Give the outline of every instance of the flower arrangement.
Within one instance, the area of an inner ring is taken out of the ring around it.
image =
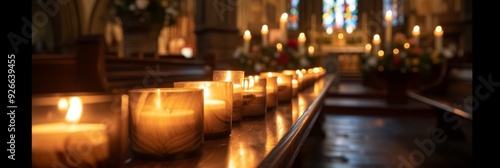
[[[170,26],[176,24],[176,19],[179,14],[179,0],[115,0],[114,8],[115,10],[115,15],[119,17],[131,17],[129,16],[139,17],[140,21],[144,23],[145,22],[163,22],[165,26]]]
[[[397,33],[393,36],[394,40],[392,51],[386,51],[381,55],[374,56],[370,53],[366,53],[361,55],[361,59],[362,69],[365,74],[371,71],[377,71],[382,72],[387,71],[403,73],[417,73],[425,75],[429,73],[433,65],[437,65],[443,62],[444,58],[443,54],[430,48],[428,49],[424,49],[420,46],[414,44],[411,40],[407,40],[403,33]]]
[[[289,39],[286,44],[277,43],[268,46],[254,45],[248,53],[243,52],[242,48],[238,48],[234,53],[234,63],[238,69],[245,71],[245,74],[259,74],[260,72],[273,71],[292,70],[309,68],[313,67],[315,63],[314,56],[309,54],[308,52],[301,54],[298,49],[298,42],[294,39]]]

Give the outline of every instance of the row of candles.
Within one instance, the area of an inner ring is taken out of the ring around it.
[[[385,44],[386,50],[389,50],[391,46],[392,41],[392,11],[388,10],[385,15],[386,26],[385,33]],[[437,51],[441,51],[443,46],[443,42],[442,37],[444,33],[443,28],[439,25],[435,27],[434,34],[434,46],[435,44],[434,49]],[[373,47],[371,45],[367,44],[365,48],[367,52],[368,54],[370,49],[372,51],[372,55],[380,55],[380,47],[381,39],[379,34],[375,34],[372,39]],[[419,25],[415,25],[412,30],[412,35],[415,41],[414,45],[419,46],[420,34],[420,29]]]
[[[109,97],[69,95],[65,96],[60,95],[41,101],[34,99],[34,114],[43,111],[65,111],[66,122],[34,122],[32,126],[32,138],[33,163],[35,167],[69,166],[78,167],[84,165],[94,167],[98,167],[112,160],[125,160],[126,156],[121,156],[130,148],[134,155],[158,158],[168,158],[200,152],[204,139],[224,138],[230,135],[233,124],[241,123],[244,117],[263,117],[271,109],[275,108],[281,103],[290,103],[300,90],[312,85],[317,79],[324,75],[325,71],[320,67],[304,70],[287,70],[280,72],[264,72],[259,75],[245,76],[243,71],[213,70],[213,81],[182,81],[174,82],[174,87],[164,88],[151,88],[133,89],[118,98],[119,105],[113,104],[120,110],[91,107],[98,102],[106,101],[111,102]],[[39,108],[53,105],[53,109]],[[124,139],[131,143],[118,143]],[[100,119],[96,122],[88,118]],[[84,111],[95,116],[85,115]],[[114,111],[108,113],[104,110]],[[107,116],[102,114],[112,114]]]
[[[281,43],[277,43],[281,45],[282,45],[282,43],[286,44],[288,35],[286,26],[288,19],[288,15],[287,13],[283,13],[280,18],[280,24],[279,28],[281,35]],[[249,30],[245,30],[243,36],[244,41],[243,50],[244,54],[248,54],[250,50],[250,43],[252,36],[250,31]],[[297,39],[298,45],[298,50],[300,54],[305,54],[306,52],[305,47],[306,37],[304,32],[302,32],[298,35]],[[268,46],[269,44],[269,30],[268,26],[264,24],[261,29],[262,45],[263,46]],[[309,45],[308,50],[309,55],[313,55],[314,53],[314,47]]]

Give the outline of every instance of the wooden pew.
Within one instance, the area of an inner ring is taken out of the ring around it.
[[[205,56],[205,59],[189,59],[176,56],[171,58],[164,56],[158,59],[151,57],[142,58],[132,57],[119,58],[115,55],[107,55],[105,51],[105,43],[102,36],[86,36],[79,38],[76,42],[76,49],[75,54],[61,55],[32,55],[32,94],[43,93],[80,92],[100,92],[123,93],[133,88],[166,87],[172,87],[174,81],[193,80],[212,80],[212,69],[214,66],[213,55]]]
[[[472,66],[469,64],[450,64],[437,81],[429,85],[418,90],[412,90],[408,91],[408,96],[411,98],[427,104],[431,106],[435,109],[437,116],[437,126],[445,131],[450,138],[454,139],[463,140],[465,136],[460,127],[462,125],[455,123],[466,121],[471,123],[473,119],[472,112],[472,78],[471,80],[472,74],[468,74],[463,72],[472,72]],[[449,122],[452,120],[457,120],[454,122]]]

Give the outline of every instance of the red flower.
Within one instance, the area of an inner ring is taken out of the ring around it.
[[[402,61],[401,57],[398,55],[394,55],[392,61],[392,63],[396,65],[396,66],[400,66],[400,65]]]
[[[281,64],[285,65],[289,63],[290,59],[289,55],[287,53],[283,52],[281,52],[278,58],[278,62]]]
[[[418,56],[422,54],[423,51],[422,50],[420,47],[415,47],[412,51],[413,54]]]
[[[289,39],[287,42],[287,46],[293,49],[297,50],[298,48],[298,43],[296,39]]]

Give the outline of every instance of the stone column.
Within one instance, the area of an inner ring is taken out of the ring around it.
[[[196,26],[195,31],[197,39],[197,56],[202,57],[212,54],[215,56],[215,69],[233,69],[230,64],[233,60],[233,54],[242,39],[239,39],[239,31],[237,28],[237,6],[240,5],[241,1],[235,0],[196,0],[196,11],[195,24]]]

